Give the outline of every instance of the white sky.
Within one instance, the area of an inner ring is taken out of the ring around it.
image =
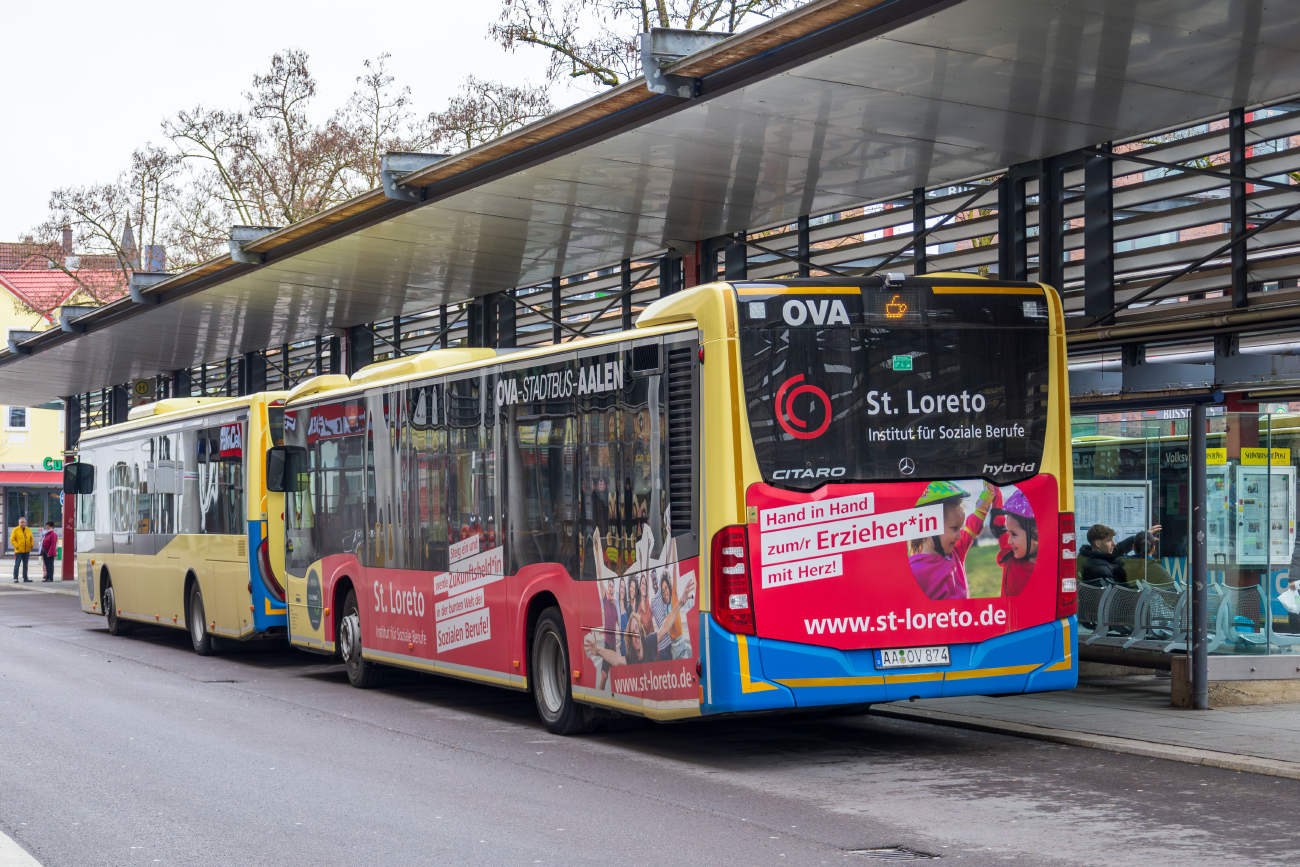
[[[218,4],[177,3],[173,0],[68,0],[52,8],[35,2],[6,4],[4,54],[0,61],[0,117],[7,119],[0,137],[0,241],[13,241],[44,220],[51,188],[113,180],[129,163],[131,151],[149,141],[164,143],[159,126],[165,116],[197,104],[240,109],[254,73],[265,70],[274,51],[290,47],[306,49],[319,89],[310,113],[322,120],[351,94],[363,60],[388,51],[390,72],[412,91],[418,113],[441,109],[466,75],[514,83],[542,81],[546,58],[539,49],[507,54],[485,36],[487,28],[499,15],[500,0],[388,0],[365,3],[226,0]],[[582,93],[556,94],[557,105],[578,100]]]

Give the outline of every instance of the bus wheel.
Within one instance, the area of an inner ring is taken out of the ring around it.
[[[363,658],[359,611],[355,591],[349,590],[343,608],[343,612],[339,622],[337,639],[340,653],[346,669],[349,681],[353,686],[362,689],[374,688],[380,685],[383,675],[380,666]]]
[[[536,624],[529,670],[531,687],[539,714],[549,732],[559,735],[578,734],[590,730],[592,715],[588,709],[577,705],[572,696],[564,624],[559,608],[551,607],[542,612]]]
[[[213,636],[209,633],[206,620],[204,603],[199,585],[196,581],[191,588],[188,607],[189,631],[193,648],[198,655],[203,656],[213,655],[215,651]]]
[[[133,630],[133,625],[119,617],[115,602],[115,595],[112,583],[107,581],[103,591],[102,604],[107,618],[109,635],[122,636],[130,635]]]

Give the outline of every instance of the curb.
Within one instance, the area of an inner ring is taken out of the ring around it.
[[[1003,734],[1067,745],[1105,750],[1117,753],[1162,759],[1276,777],[1300,780],[1300,763],[1281,760],[1272,760],[1196,748],[1155,743],[1113,736],[1097,735],[1025,724],[926,710],[874,706],[868,711],[869,715],[906,721],[927,723],[990,733]]]
[[[34,581],[29,584],[20,583],[0,582],[0,593],[7,592],[30,592],[54,595],[79,596],[81,592],[75,587],[76,581],[63,581],[57,580],[53,582],[43,582]],[[39,586],[47,583],[52,586]]]

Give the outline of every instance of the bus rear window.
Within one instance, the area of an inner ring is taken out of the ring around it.
[[[740,290],[741,323],[740,346],[751,434],[764,480],[776,485],[808,491],[830,482],[978,478],[1004,485],[1036,474],[1042,459],[1046,426],[1049,332],[1046,302],[1041,294],[958,293],[908,285],[903,291],[843,289],[844,293],[772,294]]]

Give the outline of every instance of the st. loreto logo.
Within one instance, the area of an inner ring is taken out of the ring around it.
[[[831,420],[831,407],[829,397],[822,388],[809,384],[802,384],[805,375],[799,374],[788,379],[779,387],[775,397],[775,409],[778,422],[787,433],[796,439],[815,439],[826,431]],[[795,398],[804,393],[813,395],[814,401],[820,400],[822,405],[822,420],[819,426],[812,430],[808,429],[809,422],[796,414],[794,406]]]

